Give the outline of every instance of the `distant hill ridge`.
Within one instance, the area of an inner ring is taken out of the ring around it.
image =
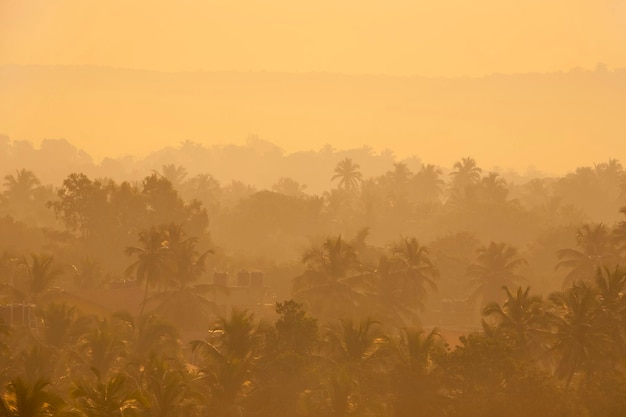
[[[326,144],[342,149],[370,146],[375,150],[392,149],[402,158],[414,155],[425,162],[448,166],[461,157],[470,154],[485,166],[511,167],[521,170],[532,164],[541,169],[562,173],[575,167],[626,154],[626,125],[623,120],[626,109],[626,69],[589,71],[575,70],[563,73],[494,75],[478,78],[438,78],[316,73],[228,72],[165,72],[82,66],[2,66],[0,70],[0,132],[14,139],[65,138],[98,158],[128,154],[145,155],[150,151],[187,140],[207,145],[243,142],[251,133],[266,139],[288,152],[306,149],[319,149]]]

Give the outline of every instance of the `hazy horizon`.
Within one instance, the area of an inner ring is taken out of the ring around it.
[[[87,66],[0,66],[0,132],[14,140],[28,140],[36,144],[47,138],[66,139],[98,160],[127,155],[145,156],[152,151],[188,140],[209,146],[244,143],[252,134],[279,146],[286,153],[320,149],[328,144],[342,150],[368,147],[377,152],[391,150],[401,159],[416,156],[424,162],[450,168],[460,157],[471,155],[484,166],[524,173],[531,165],[543,172],[561,175],[575,168],[623,156],[626,131],[621,120],[626,111],[626,69],[609,70],[600,67],[593,71],[574,70],[543,74],[498,74],[477,78],[438,78],[320,73],[289,73],[225,71],[219,72],[166,72]]]
[[[495,0],[468,3],[458,0],[425,3],[402,0],[383,2],[347,0],[340,3],[325,0],[307,4],[278,0],[264,1],[246,0],[235,3],[224,3],[189,0],[179,3],[140,0],[130,3],[117,0],[104,3],[77,3],[70,0],[54,1],[32,0],[16,2],[0,0],[0,64],[94,65],[166,71],[224,70],[305,72],[310,71],[361,74],[415,75],[440,77],[479,76],[496,73],[553,72],[577,67],[592,69],[600,62],[611,68],[626,67],[626,55],[623,46],[626,42],[626,4],[618,0],[527,1],[522,4],[503,3]]]
[[[528,166],[559,174],[625,153],[626,132],[622,121],[626,107],[626,51],[626,3],[618,0],[528,1],[518,4],[489,0],[469,3],[459,0],[437,2],[328,0],[304,4],[284,0],[225,2],[187,0],[177,3],[148,0],[96,2],[25,0],[19,2],[0,0],[0,133],[37,143],[45,138],[64,138],[99,159],[128,154],[145,155],[152,150],[189,140],[207,145],[243,143],[249,135],[258,135],[290,153],[321,148],[328,143],[341,150],[368,146],[378,152],[391,148],[401,159],[415,155],[426,162],[449,167],[459,158],[470,154],[486,165],[525,171]]]

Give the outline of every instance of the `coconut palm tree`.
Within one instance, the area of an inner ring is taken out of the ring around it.
[[[361,413],[368,415],[381,400],[383,378],[379,377],[387,369],[383,361],[387,339],[379,329],[380,322],[368,319],[358,322],[351,320],[345,319],[336,324],[328,327],[325,337],[325,346],[328,350],[323,356],[329,360],[320,395],[324,400],[324,406],[317,405],[317,412],[335,416],[342,416]]]
[[[199,415],[200,403],[194,399],[193,385],[189,374],[174,360],[152,356],[150,360],[145,366],[140,377],[141,392],[146,405],[143,415],[151,417],[165,417],[194,416]]]
[[[622,257],[622,258],[626,257],[626,220],[622,220],[624,221],[619,222],[612,232],[613,236],[618,252]],[[620,209],[620,213],[626,216],[626,206]],[[624,183],[626,184],[626,179]]]
[[[37,187],[41,186],[41,183],[32,171],[22,169],[16,171],[16,175],[6,175],[4,185],[6,189],[4,193],[6,198],[18,204],[23,204],[31,200],[33,196],[33,193]]]
[[[612,270],[607,267],[598,269],[595,279],[595,286],[598,290],[599,314],[599,324],[605,327],[605,331],[613,340],[616,355],[623,355],[626,351],[626,270],[618,266]]]
[[[306,251],[302,259],[305,266],[305,272],[294,279],[294,298],[306,301],[314,315],[334,318],[353,313],[361,304],[363,294],[359,286],[364,281],[365,275],[361,273],[357,254],[353,247],[344,241],[341,235],[335,238],[330,237],[324,240],[321,247],[313,248]]]
[[[610,235],[611,231],[607,226],[601,223],[595,224],[585,224],[578,229],[576,236],[576,243],[577,249],[573,248],[560,249],[557,253],[559,260],[555,268],[567,268],[569,271],[564,280],[564,287],[578,281],[584,281],[591,282],[598,268],[605,266],[614,267],[618,260],[617,254]]]
[[[520,286],[513,294],[506,285],[503,289],[506,293],[506,299],[501,305],[495,302],[488,303],[483,308],[482,312],[484,317],[489,321],[493,322],[495,326],[504,336],[512,339],[517,346],[525,350],[529,348],[534,341],[537,341],[539,333],[545,330],[546,326],[546,318],[541,297],[530,294],[530,286],[523,290]]]
[[[52,302],[43,309],[39,311],[43,326],[39,331],[40,340],[44,345],[52,347],[58,350],[74,346],[80,339],[92,326],[94,322],[94,317],[81,315],[75,306],[68,305],[67,303],[60,303]]]
[[[446,411],[449,401],[439,370],[433,363],[432,357],[438,351],[443,351],[443,341],[435,328],[428,333],[418,329],[405,329],[401,335],[399,342],[394,345],[394,364],[391,370],[392,378],[392,396],[391,403],[393,410],[393,415],[400,417],[409,417],[417,415],[442,416],[446,415]]]
[[[206,174],[198,174],[185,182],[181,193],[185,201],[197,200],[200,201],[210,214],[215,214],[219,211],[221,198],[223,191],[219,182],[213,176]]]
[[[472,298],[481,298],[484,303],[497,300],[503,286],[515,286],[516,283],[524,279],[518,272],[519,268],[526,264],[526,260],[519,258],[517,249],[504,243],[491,242],[489,245],[480,247],[477,251],[478,255],[475,261],[467,269],[467,276],[471,278],[471,283],[474,287]]]
[[[192,350],[201,354],[204,362],[199,371],[199,377],[207,386],[208,390],[206,394],[209,405],[209,414],[220,415],[241,415],[241,403],[248,394],[252,387],[252,371],[260,353],[260,341],[257,324],[254,319],[254,315],[246,311],[233,310],[229,318],[220,318],[215,329],[208,340],[195,340],[191,342]]]
[[[286,195],[296,197],[302,197],[306,195],[305,190],[308,187],[304,184],[302,184],[292,178],[288,177],[281,177],[272,187],[273,191]]]
[[[211,249],[199,254],[196,248],[197,238],[186,237],[181,226],[170,224],[164,231],[169,267],[167,287],[164,291],[155,294],[150,297],[148,302],[155,305],[155,312],[160,316],[169,319],[180,328],[188,329],[201,327],[205,329],[210,315],[217,313],[218,309],[214,302],[210,301],[202,295],[214,290],[214,286],[207,284],[193,284],[205,271],[206,258],[213,253]]]
[[[29,261],[26,257],[21,258],[17,264],[17,268],[23,273],[16,273],[18,281],[12,284],[12,288],[15,294],[20,300],[32,303],[36,303],[42,300],[45,295],[49,293],[52,288],[52,284],[60,277],[64,269],[54,264],[54,256],[45,254],[31,254]]]
[[[334,170],[335,174],[332,176],[331,180],[339,179],[339,187],[347,191],[355,191],[358,187],[362,179],[362,175],[359,169],[359,165],[355,163],[350,158],[346,158],[339,162]]]
[[[549,298],[552,304],[551,323],[554,329],[554,341],[549,351],[556,358],[556,376],[565,380],[568,387],[576,374],[587,376],[594,371],[612,366],[610,355],[612,350],[610,337],[605,333],[604,328],[598,324],[599,305],[596,289],[585,283],[576,283],[573,287],[563,292],[551,294]]]
[[[366,274],[368,286],[368,297],[372,305],[370,313],[387,324],[400,328],[416,324],[419,320],[418,315],[423,309],[428,292],[437,290],[435,279],[439,276],[438,271],[430,259],[427,248],[420,245],[415,238],[403,238],[391,247],[391,256],[382,256],[374,273]]]
[[[483,177],[480,182],[480,189],[481,195],[485,200],[489,201],[502,203],[505,202],[509,192],[506,181],[502,178],[497,173],[493,172],[489,172],[487,176]]]
[[[406,298],[396,270],[396,263],[392,261],[386,256],[382,255],[373,274],[366,280],[368,285],[367,292],[367,297],[371,306],[368,308],[373,317],[377,317],[383,322],[389,325],[400,328],[406,325],[406,321],[412,321],[416,313],[413,303],[405,304]]]
[[[97,372],[97,376],[105,378],[118,372],[128,355],[128,341],[124,339],[126,335],[120,331],[119,322],[106,317],[96,321],[95,325],[86,334],[82,336],[77,346],[82,366],[76,368],[77,372],[83,371],[82,376],[88,374],[87,370],[91,370]]]
[[[64,403],[62,399],[57,395],[50,392],[47,388],[51,383],[43,379],[36,380],[32,385],[22,378],[16,378],[9,383],[4,393],[0,398],[0,416],[5,417],[43,417],[59,415]]]
[[[434,165],[429,164],[427,165],[423,165],[420,170],[413,177],[413,185],[417,193],[418,199],[420,201],[433,203],[434,202],[438,202],[443,191],[444,181],[440,178],[442,171]]]
[[[453,167],[454,171],[450,173],[452,180],[452,188],[461,192],[465,190],[465,188],[476,184],[480,181],[482,169],[477,166],[475,160],[470,157],[466,157],[455,163]]]
[[[154,171],[152,172],[168,180],[176,190],[179,190],[183,182],[188,174],[187,170],[182,166],[177,166],[174,164],[163,164],[161,172]]]
[[[116,322],[115,326],[117,333],[124,342],[124,346],[128,357],[128,362],[142,366],[150,360],[148,359],[156,356],[170,358],[176,357],[179,352],[180,345],[179,334],[175,326],[153,314],[146,314],[136,317],[125,311],[118,311],[111,316]]]
[[[388,206],[403,212],[410,210],[410,201],[409,197],[412,190],[409,186],[409,182],[413,174],[405,163],[395,163],[393,171],[389,171],[379,180],[383,185],[384,189],[386,192],[386,198]]]
[[[423,304],[426,298],[428,289],[435,292],[437,288],[435,281],[439,274],[437,269],[432,262],[429,256],[428,248],[421,246],[415,237],[411,238],[403,238],[392,247],[392,256],[391,260],[394,264],[396,268],[397,278],[400,282],[400,285],[410,306],[414,308],[423,309]]]
[[[86,381],[77,383],[75,388],[72,393],[72,397],[76,403],[78,408],[88,417],[123,417],[140,416],[142,411],[147,405],[140,393],[136,388],[128,376],[122,373],[116,373],[107,379],[103,379],[98,371],[94,369],[93,371],[96,377],[95,383],[91,383]]]
[[[136,247],[128,247],[124,250],[127,256],[135,256],[136,260],[126,270],[127,277],[134,275],[138,283],[143,283],[145,287],[143,300],[141,304],[140,315],[143,313],[147,300],[150,287],[163,287],[168,267],[168,248],[162,232],[159,228],[153,226],[149,229],[140,232],[138,239],[141,245]]]
[[[198,239],[194,237],[187,237],[182,229],[182,225],[170,224],[165,229],[164,234],[166,239],[163,244],[168,248],[169,256],[171,260],[172,266],[169,276],[169,286],[176,288],[184,288],[192,282],[196,281],[205,271],[205,263],[208,255],[215,253],[210,249],[201,253],[196,250],[196,246]]]

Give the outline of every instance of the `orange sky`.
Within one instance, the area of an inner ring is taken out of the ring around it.
[[[611,67],[626,67],[626,1],[622,0],[446,0],[428,1],[406,0],[327,0],[305,1],[283,0],[0,0],[0,64],[84,64],[169,71],[188,70],[256,70],[299,72],[310,71],[440,76],[478,76],[495,72],[505,73],[565,70],[578,66],[591,69],[600,61]]]
[[[594,69],[599,62],[611,68],[626,68],[626,0],[314,0],[0,0],[0,64],[47,65],[83,65],[164,71],[271,71],[304,73],[317,72],[354,74],[419,75],[437,77],[480,77],[488,74],[568,71],[575,67]],[[342,81],[318,92],[316,81],[302,82],[303,90],[286,90],[285,97],[276,96],[268,85],[231,86],[232,91],[200,93],[196,84],[188,91],[184,80],[159,97],[155,91],[134,91],[136,85],[109,87],[100,85],[101,80],[90,78],[84,90],[77,78],[72,86],[58,91],[49,82],[10,75],[10,69],[5,72],[4,91],[0,90],[0,134],[37,143],[45,138],[64,138],[98,157],[148,151],[187,139],[207,144],[244,141],[248,133],[256,133],[290,151],[319,148],[329,142],[339,148],[369,146],[379,150],[388,147],[405,157],[418,150],[425,161],[447,165],[467,154],[485,159],[485,164],[521,168],[533,164],[543,169],[565,170],[625,153],[623,116],[626,102],[616,87],[600,93],[603,84],[574,85],[572,113],[535,102],[544,89],[535,85],[534,96],[525,98],[523,87],[511,98],[529,103],[510,103],[533,114],[534,120],[503,105],[506,95],[479,90],[465,96],[464,87],[453,93],[442,92],[422,103],[423,93],[394,90],[392,80],[384,92],[366,83],[352,92],[349,82]],[[486,101],[481,118],[473,114],[474,104],[446,107],[445,98],[471,97]],[[556,161],[548,150],[572,143],[575,138],[581,144],[567,147],[569,154]],[[528,143],[528,153],[511,154],[509,140]],[[338,101],[332,94],[344,94],[353,101]],[[432,145],[415,147],[414,141],[426,139]],[[543,160],[537,160],[537,148],[548,153]],[[558,97],[570,96],[553,85]],[[604,135],[599,147],[597,135]]]

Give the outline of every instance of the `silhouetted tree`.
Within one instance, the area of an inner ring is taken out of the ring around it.
[[[602,223],[596,224],[585,224],[579,228],[576,234],[576,241],[578,249],[570,248],[562,249],[557,252],[559,260],[555,268],[566,268],[570,269],[564,280],[564,287],[578,281],[592,281],[597,269],[603,265],[614,266],[617,260],[616,254],[610,234],[610,229]]]
[[[354,163],[351,158],[346,158],[339,162],[336,167],[333,175],[332,180],[339,179],[339,187],[347,191],[353,191],[357,189],[362,179],[362,175],[359,169],[359,165]]]
[[[516,282],[523,280],[523,277],[517,273],[520,267],[526,264],[525,260],[518,257],[517,249],[504,243],[499,243],[491,242],[489,245],[478,248],[478,256],[472,265],[467,268],[467,275],[471,278],[474,289],[471,297],[480,297],[483,303],[500,299],[499,294],[503,286],[515,286]]]
[[[360,299],[363,295],[358,289],[358,285],[363,281],[364,277],[360,272],[357,254],[353,247],[344,241],[341,236],[334,238],[328,237],[320,247],[311,248],[305,252],[302,259],[305,266],[305,272],[294,279],[294,297],[298,300],[306,300],[314,316],[333,317],[339,317],[345,314],[353,314],[360,304]]]

